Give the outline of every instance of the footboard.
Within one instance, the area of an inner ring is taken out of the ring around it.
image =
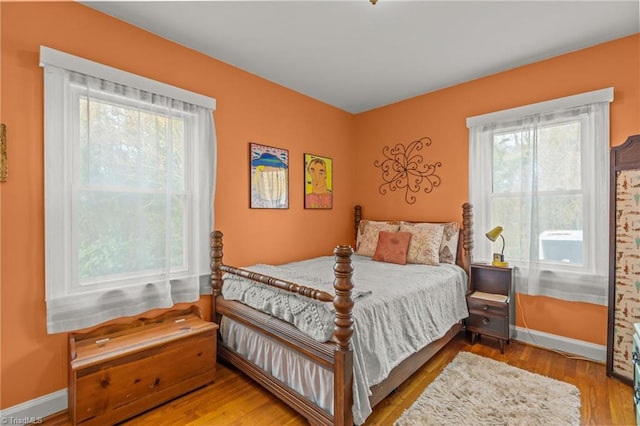
[[[332,416],[309,400],[273,378],[247,360],[224,346],[221,341],[218,347],[218,357],[240,367],[242,371],[260,383],[305,417],[313,424],[353,425],[352,405],[353,397],[353,354],[351,340],[353,333],[353,324],[352,311],[354,305],[351,256],[354,252],[350,246],[339,246],[335,248],[334,283],[335,296],[328,293],[265,275],[229,266],[223,264],[223,233],[215,230],[211,235],[211,259],[213,295],[212,300],[215,319],[219,324],[221,316],[225,316],[257,330],[327,369],[333,373],[334,381],[334,412]],[[221,295],[224,273],[236,275],[265,285],[274,287],[320,301],[333,303],[335,312],[333,342],[320,343],[304,335],[291,325],[236,302],[226,301]]]

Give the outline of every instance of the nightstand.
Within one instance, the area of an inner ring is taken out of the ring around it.
[[[470,285],[471,291],[466,298],[469,311],[469,316],[465,322],[466,329],[471,332],[471,343],[474,345],[479,335],[491,336],[498,339],[500,350],[504,354],[504,343],[510,340],[515,317],[515,305],[512,300],[513,290],[513,267],[498,267],[487,264],[476,264],[470,265]]]

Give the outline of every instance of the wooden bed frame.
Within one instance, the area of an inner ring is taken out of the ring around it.
[[[215,322],[220,323],[221,316],[225,316],[259,332],[332,372],[334,376],[334,415],[332,415],[225,345],[218,334],[218,359],[235,366],[305,417],[311,425],[329,425],[348,426],[353,425],[352,403],[353,369],[353,351],[351,341],[353,330],[352,310],[354,303],[352,297],[353,283],[352,279],[353,269],[351,258],[353,250],[350,246],[340,245],[335,248],[334,285],[335,297],[331,294],[268,276],[228,266],[223,264],[223,233],[215,230],[211,235],[212,300]],[[239,302],[225,300],[221,294],[224,273],[233,274],[321,301],[333,302],[335,311],[334,341],[321,343],[304,334],[292,325],[249,307]],[[370,401],[372,408],[382,400],[423,365],[462,329],[462,323],[455,323],[443,337],[431,343],[399,364],[384,381],[371,388]],[[472,206],[466,202],[463,206],[462,226],[459,237],[456,263],[463,267],[469,277],[469,268],[473,247]],[[361,207],[355,206],[355,227],[356,233],[362,216]]]

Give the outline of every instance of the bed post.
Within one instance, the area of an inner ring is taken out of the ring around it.
[[[222,282],[222,271],[221,271],[223,252],[223,233],[220,231],[213,231],[210,236],[211,256],[211,272],[212,300],[212,320],[219,324],[220,319],[216,309],[216,298],[221,294]]]
[[[462,231],[463,237],[462,246],[463,248],[464,268],[467,272],[468,276],[470,276],[470,265],[472,261],[472,254],[474,246],[473,237],[473,206],[469,203],[463,203],[463,227]]]
[[[362,216],[362,208],[359,204],[354,207],[354,229],[355,233],[354,240],[357,244],[357,238],[358,234],[359,226]]]
[[[353,250],[350,246],[340,245],[334,249],[335,260],[334,271],[335,278],[334,282],[335,296],[333,302],[336,316],[334,322],[334,337],[337,342],[334,352],[334,426],[353,426],[353,414],[352,410],[353,400],[353,353],[351,341],[353,333],[353,322],[352,311],[354,304],[352,296],[353,284],[352,278],[353,268],[351,261]]]

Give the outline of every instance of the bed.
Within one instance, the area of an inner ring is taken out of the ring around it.
[[[238,268],[223,264],[223,233],[215,230],[211,235],[212,299],[215,321],[220,324],[218,359],[235,366],[301,414],[313,425],[349,425],[363,423],[373,408],[462,330],[462,321],[468,314],[464,297],[468,290],[468,272],[473,247],[472,206],[466,202],[462,209],[462,227],[458,229],[453,257],[446,263],[422,264],[420,259],[404,264],[386,259],[379,246],[366,248],[367,234],[377,233],[375,239],[403,237],[408,231],[423,233],[422,227],[432,228],[434,224],[409,222],[363,220],[360,206],[355,207],[356,254],[351,246],[342,245],[335,247],[333,255],[276,266],[266,265]],[[439,282],[423,280],[427,273]],[[447,229],[445,224],[435,227]]]

